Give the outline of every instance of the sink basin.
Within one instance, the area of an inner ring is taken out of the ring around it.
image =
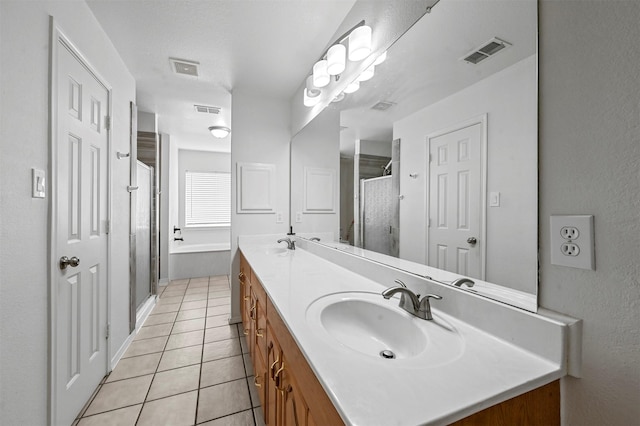
[[[464,347],[462,337],[451,324],[438,315],[434,315],[434,321],[428,321],[418,318],[399,308],[397,299],[385,300],[380,293],[360,292],[334,293],[315,300],[307,309],[307,321],[310,327],[323,336],[328,343],[346,348],[352,351],[382,360],[397,359],[395,360],[425,359],[431,366],[449,362],[460,356]]]
[[[287,248],[279,247],[273,247],[269,248],[264,248],[264,253],[268,255],[286,255],[288,251],[288,249]]]

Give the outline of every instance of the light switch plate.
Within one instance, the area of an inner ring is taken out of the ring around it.
[[[499,207],[500,205],[500,192],[490,192],[489,205],[491,207]]]
[[[40,169],[32,168],[32,198],[45,198],[46,194],[46,186],[45,171]]]
[[[551,239],[551,263],[555,265],[565,266],[590,270],[595,270],[594,226],[594,217],[591,215],[552,215],[550,218]]]

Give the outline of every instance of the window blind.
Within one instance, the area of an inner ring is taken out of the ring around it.
[[[185,178],[185,226],[230,225],[231,195],[230,187],[231,181],[231,174],[227,172],[194,172],[186,171]]]

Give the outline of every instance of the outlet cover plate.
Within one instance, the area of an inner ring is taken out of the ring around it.
[[[550,218],[551,264],[590,270],[595,270],[594,226],[594,217],[591,215],[552,215]],[[568,239],[563,236],[562,230],[567,227],[578,229],[577,239]],[[571,244],[579,247],[578,254],[573,256],[564,254],[562,247],[567,244]]]

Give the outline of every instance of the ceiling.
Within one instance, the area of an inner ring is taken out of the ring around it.
[[[231,95],[233,91],[250,92],[258,96],[289,100],[307,75],[356,0],[85,0],[118,51],[136,81],[138,110],[157,114],[159,131],[170,135],[180,148],[230,151],[230,137],[216,141],[206,129],[212,125],[227,125],[231,127]],[[184,76],[173,73],[169,60],[170,57],[199,62],[199,77]],[[196,113],[194,104],[222,107],[219,115]]]

